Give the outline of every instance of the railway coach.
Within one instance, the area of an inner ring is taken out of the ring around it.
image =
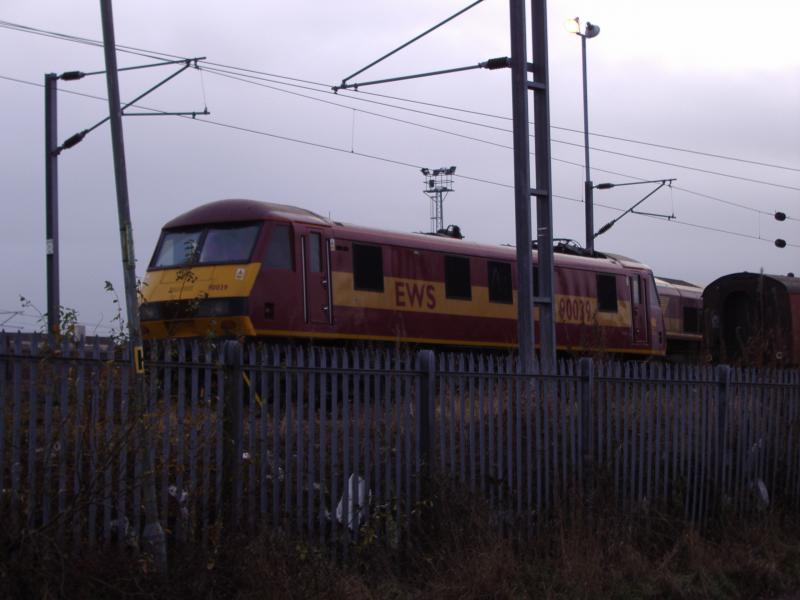
[[[249,200],[222,200],[200,206],[168,222],[163,229],[145,278],[140,310],[145,338],[232,336],[341,341],[351,340],[465,347],[508,348],[516,346],[516,252],[512,247],[477,244],[453,235],[405,234],[339,223],[298,207]],[[560,352],[603,352],[643,356],[663,356],[666,349],[666,330],[653,274],[644,264],[616,255],[583,256],[560,251],[555,256],[555,306],[557,343]],[[532,250],[535,270],[537,251]],[[533,315],[538,328],[538,309]]]
[[[723,276],[708,285],[703,292],[704,314],[704,339],[707,358],[714,362],[726,362],[751,366],[767,365],[776,366],[800,366],[800,279],[793,276],[784,276],[759,273],[740,272]]]

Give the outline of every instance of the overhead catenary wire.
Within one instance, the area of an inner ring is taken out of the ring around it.
[[[800,168],[720,154],[653,142],[595,132],[590,132],[591,136],[702,156],[788,171],[800,172]],[[510,121],[512,117],[475,110],[374,92],[360,91],[348,97],[355,97],[363,95],[376,97],[479,116]],[[61,33],[0,20],[0,27],[25,33],[58,39],[69,42],[102,47],[102,42],[89,38]],[[330,84],[248,68],[205,60],[205,65],[227,69],[321,87],[326,89],[321,91],[329,91]],[[117,51],[157,59],[169,58],[176,59],[187,59],[187,57],[164,52],[144,49],[126,45],[117,44]],[[582,134],[582,130],[555,125],[551,125],[553,129]],[[600,148],[591,148],[597,151],[604,151]]]
[[[0,321],[0,327],[1,327],[13,319],[23,314],[22,310],[20,311],[0,310],[0,318],[7,317],[1,320]]]
[[[348,95],[360,100],[365,100],[356,96],[363,95],[393,99],[398,101],[434,107],[500,119],[510,120],[510,117],[477,111],[372,92],[359,92],[359,95]],[[45,36],[58,38],[67,41],[98,46],[102,45],[100,41],[15,24],[0,20],[0,26]],[[782,169],[798,171],[800,170],[773,164],[708,153],[612,136],[592,133],[593,136],[603,137],[680,151],[706,155],[729,160],[733,160]],[[204,60],[204,63],[243,72],[275,77],[282,79],[326,87],[329,85],[298,78],[239,67]],[[142,56],[159,59],[166,57],[186,59],[178,55],[157,51],[145,50],[131,46],[117,45],[120,51]],[[770,214],[763,211],[688,189],[675,186],[678,190],[761,214]],[[481,126],[486,125],[434,114],[435,113],[425,113],[434,116]],[[634,179],[640,179],[634,176],[609,170],[595,169],[596,170]],[[580,131],[563,127],[553,126],[553,128],[568,131]],[[384,103],[379,104],[396,108],[410,109]],[[581,165],[568,161],[562,161],[568,164]],[[283,82],[274,82],[280,85],[287,85]],[[319,92],[327,92],[327,90],[313,90]],[[382,118],[391,118],[383,114]],[[479,141],[471,136],[464,136]]]
[[[104,42],[89,38],[56,32],[10,22],[4,20],[0,20],[0,28],[14,30],[25,33],[58,39],[65,41],[98,47],[102,47]],[[155,51],[146,50],[139,48],[117,44],[116,46],[117,50],[126,53],[149,58],[158,59],[165,57],[180,59],[187,58],[178,55]]]
[[[175,115],[181,118],[195,122],[256,135],[263,136],[317,148],[346,154],[419,170],[422,166],[410,162],[363,152],[352,151],[349,149],[297,138],[233,124],[221,122],[203,118],[194,118],[184,115]],[[729,235],[771,243],[771,241],[752,235],[673,219],[668,222]],[[514,185],[459,173],[455,177],[467,180],[511,189]],[[43,85],[0,75],[0,79],[4,79],[37,87],[43,87]],[[63,91],[96,100],[107,101],[107,99],[89,94],[74,92],[67,90]],[[556,194],[552,197],[582,204],[583,200]],[[595,202],[595,206],[622,213],[623,209]],[[165,112],[150,107],[138,106],[138,108],[158,113]],[[800,248],[800,244],[787,243],[787,247]],[[649,215],[638,215],[646,217]]]
[[[413,126],[505,149],[512,149],[510,145],[495,142],[407,120],[362,109],[356,109],[336,101],[319,98],[291,90],[286,90],[266,83],[245,78],[217,69],[210,69],[204,66],[199,69],[216,75],[283,93],[346,109]],[[745,210],[768,216],[772,213],[679,186],[674,186],[674,189]],[[449,120],[483,127],[506,133],[511,131],[504,128],[449,117],[442,117]],[[619,172],[595,167],[593,171],[630,178],[636,180],[642,180],[642,178]],[[584,164],[552,156],[553,161],[582,168]],[[415,113],[436,117],[441,117],[441,115],[413,109],[408,109]],[[328,94],[327,90],[316,90],[302,86],[298,86],[304,89]],[[789,216],[788,220],[800,220]],[[275,84],[280,85],[282,83],[268,80]],[[386,104],[376,103],[380,105]]]
[[[218,76],[269,89],[298,97],[300,97],[352,111],[396,122],[458,137],[507,149],[513,148],[506,144],[502,144],[493,142],[479,138],[443,129],[432,127],[431,126],[370,111],[354,108],[338,102],[315,97],[300,93],[245,79],[218,71],[201,68],[201,69]],[[500,131],[507,131],[501,128],[496,128]]]
[[[195,119],[182,115],[177,115],[191,120],[249,133],[270,137],[323,149],[351,154],[396,165],[418,169],[422,167],[415,164],[361,152],[353,152],[348,149],[290,137],[231,124],[222,123],[208,119]],[[704,226],[674,219],[670,222],[713,231],[767,242],[771,241],[759,237],[723,229]],[[512,185],[494,181],[483,178],[470,176],[459,173],[457,177],[468,180],[513,189]],[[42,84],[22,80],[15,78],[0,75],[0,79],[4,79],[37,87],[43,87]],[[99,96],[67,90],[61,90],[67,93],[102,101],[108,100]],[[595,202],[596,206],[621,213],[623,209]],[[583,202],[577,199],[561,195],[554,194],[553,197],[579,203]],[[139,106],[139,108],[157,113],[162,111],[148,107]],[[800,245],[786,243],[791,247],[800,247]]]
[[[589,150],[654,163],[737,180],[795,191],[800,191],[800,187],[794,186],[707,169],[653,158],[624,153],[618,151],[592,146]],[[511,129],[434,113],[374,101],[354,95],[348,95],[347,98],[351,98],[356,100],[375,103],[379,105],[412,112],[451,121],[503,132],[510,133]],[[322,94],[335,94],[329,90],[312,88],[294,83],[289,84],[274,80],[264,79],[255,75],[244,75],[243,77],[291,87],[295,87]],[[237,75],[221,68],[209,68],[203,65],[201,69],[221,76],[227,75],[236,79]],[[552,138],[551,143],[583,148],[583,144]],[[577,163],[560,160],[578,166],[584,166]],[[323,85],[313,83],[311,85]]]
[[[290,137],[245,127],[220,122],[209,119],[198,118],[193,120],[198,122],[274,138],[353,155],[419,170],[423,166],[404,161],[360,152],[352,152],[348,149]],[[716,232],[770,243],[774,241],[748,234],[696,224],[676,219],[672,219],[668,222]],[[513,189],[513,185],[458,173],[453,176],[463,179],[501,187]],[[583,200],[556,194],[552,197],[582,204]],[[595,202],[594,205],[617,212],[624,212],[620,208]],[[788,247],[800,248],[800,244],[786,243]],[[636,214],[648,218],[658,218],[653,216]]]
[[[0,27],[4,27],[44,36],[54,37],[68,41],[98,46],[103,45],[98,41],[15,24],[0,20]],[[592,133],[591,135],[616,139],[658,147],[667,148],[730,160],[795,171],[800,171],[793,168],[732,157],[684,149],[601,134]],[[420,104],[495,118],[510,120],[510,117],[506,117],[438,104],[402,98],[371,92],[359,92],[362,94],[393,99],[400,101]],[[262,71],[204,61],[208,64],[254,74],[265,75],[324,87],[328,85],[298,78],[273,74]],[[145,50],[129,46],[117,45],[119,50],[141,56],[145,56],[153,58],[185,58],[178,55],[154,51]],[[762,211],[706,194],[676,186],[678,190],[715,201],[764,214],[769,214]],[[595,167],[596,171],[637,179],[637,177]],[[481,126],[485,125],[435,114],[427,113],[431,115]],[[554,126],[552,128],[570,131],[579,131],[573,129]],[[388,105],[399,109],[412,110],[402,107]],[[331,93],[326,90],[313,90],[318,92]],[[581,165],[567,161],[562,161],[568,164]],[[596,147],[595,151],[605,151]],[[281,82],[274,82],[279,84],[288,85]],[[368,100],[360,98],[355,97],[360,100]],[[645,160],[641,157],[635,157]]]
[[[742,158],[733,156],[647,141],[590,131],[590,136],[646,146],[718,159],[795,172],[800,172],[800,168]],[[407,98],[369,91],[358,90],[352,94],[366,95],[404,102],[489,118],[507,121],[513,121],[510,116],[494,114],[467,108]],[[261,72],[248,69],[246,71],[275,78],[321,86],[325,84],[267,72]],[[583,130],[550,124],[552,129],[569,132],[583,134]],[[202,61],[208,65],[224,67],[225,65],[208,61]],[[236,69],[240,68],[230,66],[226,68]]]
[[[246,79],[241,79],[233,75],[219,74],[221,76],[271,89],[293,95],[344,108],[385,119],[422,128],[473,141],[509,150],[510,146],[458,133],[381,114],[345,106],[339,103],[286,90],[263,84],[257,84]],[[700,197],[766,216],[771,216],[773,213],[689,189],[677,186],[672,186],[677,190]],[[595,171],[641,181],[643,178],[607,169],[595,168]],[[105,98],[72,90],[60,89],[61,92],[98,100],[105,100]],[[40,84],[8,76],[0,75],[1,79],[38,87],[44,87]],[[581,163],[553,157],[554,161],[583,168]],[[798,218],[787,216],[787,220],[794,221],[800,221]],[[201,72],[209,69],[201,68]],[[169,114],[161,111],[157,112],[164,114]],[[603,207],[603,205],[595,203],[599,206]],[[151,111],[156,109],[146,109]]]

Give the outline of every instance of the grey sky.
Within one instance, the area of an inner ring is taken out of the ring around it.
[[[800,21],[800,4],[794,1],[581,1],[548,2],[552,125],[577,130],[582,128],[580,40],[562,27],[565,18],[577,16],[601,25],[601,35],[588,41],[591,132],[791,167],[780,169],[668,150],[595,136],[592,140],[593,181],[632,181],[609,171],[643,179],[677,178],[674,191],[662,190],[641,207],[648,212],[673,213],[679,222],[737,232],[738,236],[635,215],[627,216],[597,242],[598,248],[639,258],[663,275],[706,283],[727,272],[761,269],[773,273],[800,272],[800,43],[793,30]],[[365,94],[378,93],[503,116],[510,116],[509,72],[479,71],[374,87],[337,96],[265,82],[283,92],[190,70],[141,103],[162,110],[200,110],[207,102],[211,121],[340,148],[338,152],[175,117],[128,117],[125,121],[126,151],[139,274],[144,272],[162,223],[198,204],[226,197],[243,197],[295,204],[341,220],[397,230],[428,230],[429,206],[418,170],[356,155],[362,153],[420,166],[458,165],[457,174],[512,185],[511,150],[437,132],[433,128],[510,146],[510,121],[412,104],[406,107],[487,125],[482,127],[351,99],[402,103]],[[331,85],[469,3],[465,0],[300,2],[242,1],[233,3],[141,0],[115,1],[114,6],[117,43]],[[121,290],[121,273],[109,130],[105,125],[60,157],[62,304],[78,309],[82,322],[107,324],[115,311],[102,282],[110,280]],[[44,229],[43,89],[0,78],[3,101],[0,179],[4,209],[0,227],[0,311],[19,309],[20,293],[45,308]],[[473,64],[508,53],[508,0],[488,0],[457,20],[357,79],[363,80]],[[41,84],[45,72],[103,70],[102,49],[0,28],[0,75]],[[454,193],[445,200],[445,222],[459,224],[470,239],[503,244],[514,241],[512,188],[456,177]],[[100,40],[99,1],[5,0],[0,8],[0,20]],[[555,236],[583,240],[582,166],[553,162]],[[103,102],[63,93],[59,95],[59,141],[105,117],[107,106]],[[553,128],[553,159],[583,164],[582,134]],[[121,74],[123,100],[130,99],[172,71],[168,67]],[[596,202],[624,210],[648,191],[646,185],[596,192]],[[105,80],[101,76],[59,84],[60,89],[105,97]],[[601,149],[770,182],[766,185],[605,153]],[[598,206],[594,220],[598,227],[620,213]],[[120,66],[146,64],[150,59],[119,53]],[[418,123],[421,128],[359,112],[367,111]],[[794,219],[779,224],[768,215],[779,209]],[[341,104],[346,108],[287,94],[286,90]],[[771,243],[777,236],[794,245],[780,250]],[[16,318],[11,325],[32,325],[32,319]],[[749,207],[739,209],[706,196]]]

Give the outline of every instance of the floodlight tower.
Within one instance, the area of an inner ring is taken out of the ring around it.
[[[436,233],[444,229],[443,212],[443,201],[447,194],[453,191],[453,175],[456,170],[455,166],[434,169],[422,168],[421,171],[424,177],[424,186],[423,191],[431,200],[430,218],[431,226],[431,233]]]

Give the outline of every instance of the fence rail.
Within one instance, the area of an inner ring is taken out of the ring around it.
[[[104,340],[58,341],[44,337],[0,334],[0,514],[13,529],[46,529],[77,544],[137,544],[143,523],[141,486],[146,453],[153,459],[160,517],[176,542],[206,543],[223,526],[287,528],[320,541],[349,541],[377,533],[395,541],[425,497],[430,474],[453,478],[471,492],[484,495],[505,527],[531,532],[554,510],[568,510],[590,497],[609,496],[623,510],[666,510],[700,524],[724,511],[743,514],[779,503],[796,507],[800,498],[800,374],[796,371],[658,364],[601,363],[586,359],[560,362],[555,373],[523,375],[513,356],[400,352],[194,341],[151,344],[147,352],[147,415],[135,411],[127,357]],[[148,419],[148,440],[140,439],[139,418]]]

